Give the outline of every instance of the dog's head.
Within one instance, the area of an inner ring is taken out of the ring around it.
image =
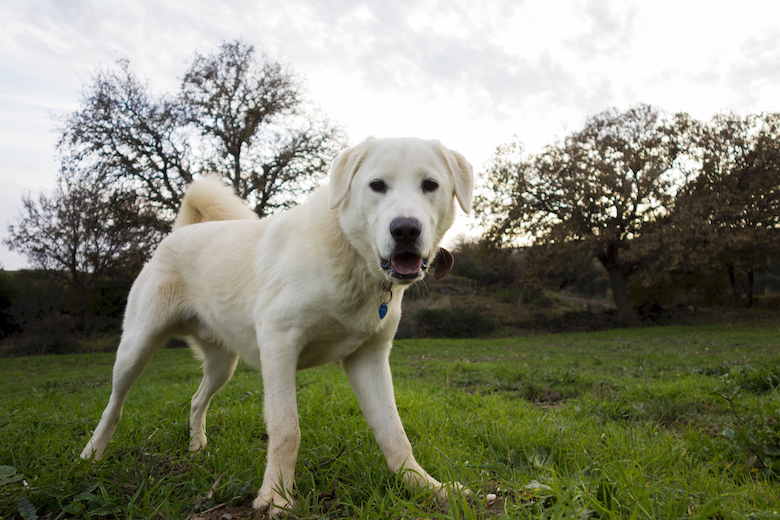
[[[439,242],[454,221],[456,200],[465,213],[470,211],[474,179],[472,167],[463,156],[442,146],[439,142],[416,139],[369,139],[341,153],[334,162],[330,178],[330,209],[338,208],[341,225],[348,239],[368,263],[369,267],[380,279],[385,278],[401,284],[409,284],[421,279],[429,265],[438,256],[437,278],[443,276],[452,266],[452,255],[439,248]]]

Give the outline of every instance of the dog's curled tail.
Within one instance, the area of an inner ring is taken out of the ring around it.
[[[207,176],[192,183],[187,189],[173,227],[174,231],[187,225],[210,221],[227,220],[241,220],[258,219],[257,215],[247,207],[245,201],[236,195],[231,187],[224,184],[218,176]]]

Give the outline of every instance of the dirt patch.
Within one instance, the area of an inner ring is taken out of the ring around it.
[[[247,505],[229,506],[223,504],[198,514],[190,518],[190,520],[257,520],[270,518],[266,513],[256,510],[251,507],[251,498]]]

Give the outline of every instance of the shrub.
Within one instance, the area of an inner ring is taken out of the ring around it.
[[[449,338],[465,338],[489,335],[495,330],[495,325],[491,319],[478,311],[462,307],[450,307],[452,308],[428,309],[420,309],[415,315],[416,328],[419,336],[424,337]]]
[[[491,294],[491,297],[503,303],[514,304],[521,300],[523,290],[515,287],[516,288],[503,288],[496,291]]]
[[[547,293],[547,292],[537,287],[524,287],[520,293],[520,300],[523,304],[540,308],[549,308],[553,306],[554,302],[552,298]]]

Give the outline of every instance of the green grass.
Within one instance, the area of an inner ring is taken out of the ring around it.
[[[435,504],[429,494],[410,491],[388,470],[342,371],[333,365],[298,373],[298,396],[302,441],[296,472],[296,518],[701,518],[779,518],[780,510],[780,333],[775,326],[712,326],[651,328],[490,340],[409,340],[396,342],[391,359],[399,408],[418,461],[439,480],[458,480],[480,493],[497,493],[502,500],[489,506],[453,500],[445,508]],[[101,462],[82,462],[77,457],[108,399],[113,354],[3,359],[0,374],[0,518],[185,518],[190,514],[224,504],[211,515],[232,511],[233,518],[251,518],[246,509],[225,509],[247,504],[259,487],[263,473],[267,440],[262,418],[262,385],[259,373],[241,364],[234,378],[214,399],[207,419],[208,446],[198,454],[187,453],[188,403],[200,380],[200,368],[187,349],[160,351],[132,390],[122,420]]]

